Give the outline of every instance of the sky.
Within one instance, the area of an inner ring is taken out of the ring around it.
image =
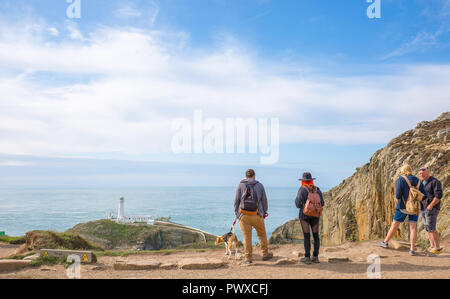
[[[395,137],[424,120],[432,120],[450,108],[450,0],[381,0],[381,18],[368,19],[366,0],[331,1],[303,0],[155,0],[151,1],[117,0],[80,1],[80,18],[70,18],[66,10],[71,4],[63,0],[0,0],[0,187],[39,187],[184,186],[232,186],[238,183],[247,168],[254,168],[259,179],[267,186],[296,186],[303,171],[311,171],[319,184],[328,188],[338,184],[370,159],[371,155]],[[201,110],[203,117],[225,122],[226,118],[279,119],[279,159],[271,165],[260,164],[261,153],[225,154],[192,153],[178,154],[173,152],[174,120],[182,118],[194,122],[195,111]]]

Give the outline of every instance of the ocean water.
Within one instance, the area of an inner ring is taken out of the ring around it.
[[[117,215],[118,202],[122,195],[125,199],[125,215],[132,216],[170,217],[171,221],[203,230],[216,235],[221,235],[228,232],[235,218],[233,208],[235,192],[235,187],[152,187],[150,188],[136,188],[122,189],[118,188],[98,189],[0,189],[0,230],[11,236],[20,236],[31,230],[50,230],[62,232],[79,223],[106,218],[110,211]],[[298,216],[298,210],[294,203],[298,188],[266,188],[269,205],[269,217],[265,219],[268,239],[275,228]],[[236,231],[238,238],[242,241],[242,235],[237,222]],[[253,230],[253,242],[257,241],[256,232]]]

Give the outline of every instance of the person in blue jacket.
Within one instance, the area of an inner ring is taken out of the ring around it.
[[[394,217],[393,222],[388,233],[386,237],[382,242],[378,242],[377,245],[381,247],[387,248],[389,240],[394,236],[398,229],[401,223],[408,217],[409,224],[410,230],[410,254],[415,256],[415,243],[417,239],[417,227],[418,215],[409,213],[406,209],[406,202],[408,201],[409,191],[409,186],[405,179],[402,176],[406,176],[412,186],[418,186],[419,180],[416,176],[412,175],[412,169],[408,164],[404,164],[401,169],[401,174],[403,175],[398,178],[396,184],[396,192],[395,197],[397,201],[396,206],[396,211]],[[423,184],[420,184],[419,190],[426,196],[426,192]]]

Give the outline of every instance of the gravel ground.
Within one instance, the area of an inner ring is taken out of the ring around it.
[[[320,264],[305,265],[298,262],[291,265],[275,265],[276,261],[283,258],[299,259],[293,252],[303,252],[303,245],[270,245],[270,251],[274,253],[274,259],[262,262],[258,247],[254,249],[254,263],[250,266],[243,266],[240,260],[230,259],[228,262],[224,255],[224,250],[212,250],[204,252],[180,252],[169,254],[145,254],[126,257],[99,257],[96,265],[83,265],[81,269],[81,275],[83,279],[134,278],[145,278],[158,279],[163,278],[200,279],[204,278],[217,279],[239,279],[248,278],[273,279],[284,278],[288,279],[311,278],[367,278],[367,269],[370,264],[366,259],[371,253],[380,256],[382,278],[450,278],[450,254],[445,251],[440,256],[431,256],[419,251],[417,256],[410,256],[407,251],[380,248],[375,246],[375,241],[355,243],[348,243],[338,247],[329,247],[321,248]],[[116,260],[136,261],[150,260],[165,263],[175,263],[182,259],[195,257],[219,258],[226,261],[226,266],[220,269],[208,270],[183,270],[179,269],[163,270],[119,271],[113,270],[113,265]],[[28,268],[17,272],[7,273],[0,273],[0,278],[67,278],[66,271],[62,265],[42,266],[38,268]],[[16,247],[0,243],[0,257],[10,254]],[[328,257],[344,257],[349,258],[350,262],[328,263]],[[450,239],[446,239],[441,245],[449,249]]]

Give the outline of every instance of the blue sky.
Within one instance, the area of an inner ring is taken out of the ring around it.
[[[130,185],[229,185],[238,180],[245,169],[251,166],[264,175],[260,179],[270,186],[296,186],[296,177],[306,170],[313,171],[323,186],[334,186],[350,175],[391,139],[423,120],[432,120],[450,108],[450,0],[381,0],[381,19],[369,19],[365,13],[369,4],[365,0],[335,1],[212,0],[96,1],[81,0],[81,19],[69,19],[65,13],[69,4],[62,0],[0,0],[0,165],[1,187],[22,186],[60,186]],[[277,165],[259,166],[259,155],[241,154],[210,155],[206,154],[174,155],[170,148],[172,120],[180,117],[190,119],[196,109],[201,109],[206,117],[221,119],[228,117],[280,118],[280,157]],[[139,161],[148,167],[137,167]]]
[[[247,45],[262,58],[299,59],[307,59],[317,62],[325,60],[331,63],[352,63],[363,64],[429,62],[448,62],[449,43],[449,2],[445,0],[382,0],[382,19],[369,20],[365,11],[370,4],[363,0],[341,1],[314,1],[308,0],[292,1],[248,0],[244,1],[232,0],[186,0],[140,1],[106,0],[92,1],[82,0],[82,18],[76,21],[80,29],[87,32],[98,26],[132,26],[142,28],[188,33],[191,47],[211,48],[217,45],[218,35],[230,35]],[[36,18],[42,18],[54,25],[63,25],[66,20],[65,11],[68,5],[64,0],[13,1],[2,0],[4,11],[9,18],[23,18],[24,9]],[[401,55],[396,51],[414,42],[415,38],[417,43]]]

